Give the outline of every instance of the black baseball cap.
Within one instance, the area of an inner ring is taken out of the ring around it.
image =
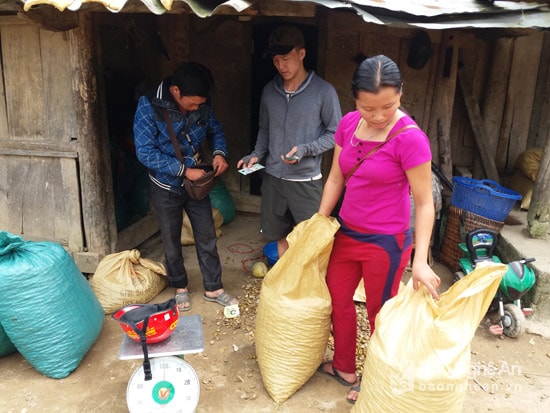
[[[297,28],[293,26],[281,26],[273,31],[270,35],[267,49],[263,55],[264,58],[287,54],[296,47],[303,48],[306,46],[302,32]]]

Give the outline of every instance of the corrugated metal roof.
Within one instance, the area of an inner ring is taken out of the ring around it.
[[[502,1],[480,0],[362,0],[349,1],[341,0],[287,0],[288,3],[311,3],[327,8],[353,10],[367,22],[396,26],[413,26],[431,29],[460,28],[474,27],[479,28],[550,28],[550,1]],[[230,0],[226,1],[204,0],[139,0],[153,13],[159,15],[171,10],[177,2],[183,2],[199,17],[208,17],[229,7],[240,13],[253,6],[260,6],[268,0]],[[37,5],[50,5],[62,11],[66,9],[74,11],[78,10],[86,3],[102,4],[108,11],[121,12],[129,0],[22,0],[25,12]]]

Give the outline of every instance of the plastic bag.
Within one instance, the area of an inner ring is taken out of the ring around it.
[[[223,217],[223,224],[227,224],[232,222],[235,218],[236,212],[235,204],[232,197],[223,180],[224,179],[219,179],[215,187],[210,193],[211,205],[213,209],[218,209]]]
[[[0,322],[0,357],[16,352],[17,350],[15,346],[6,334]]]
[[[376,318],[376,329],[371,339],[363,370],[362,389],[352,412],[459,413],[463,411],[470,366],[470,345],[477,328],[494,298],[507,266],[503,264],[482,264],[440,296],[440,300],[434,300],[422,284],[416,293],[412,287],[412,280],[394,297],[386,302]]]
[[[257,359],[265,388],[276,403],[282,403],[295,393],[316,371],[324,356],[330,332],[331,316],[331,298],[325,281],[326,271],[335,234],[340,226],[335,218],[328,218],[315,213],[311,218],[298,224],[288,236],[289,248],[265,276],[260,293],[260,299],[257,313],[255,334]]]
[[[39,242],[25,241],[20,237],[4,232],[0,232],[0,319],[6,334],[22,356],[37,370],[48,377],[57,378],[67,377],[78,366],[101,332],[104,320],[104,315],[101,307],[88,282],[66,250],[59,244],[51,242]]]
[[[134,249],[104,256],[91,279],[91,285],[106,314],[110,314],[117,309],[133,303],[147,303],[160,293],[167,285],[167,279],[161,275],[167,275],[163,264],[146,258],[142,258],[139,250]]]

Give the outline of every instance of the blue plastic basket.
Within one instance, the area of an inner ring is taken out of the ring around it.
[[[268,263],[271,267],[272,266],[277,262],[278,258],[277,241],[273,241],[266,244],[263,249],[263,253],[267,258]]]
[[[454,184],[451,203],[454,206],[492,220],[503,222],[510,212],[516,202],[522,198],[522,195],[510,189],[503,187],[491,180],[480,180],[464,177],[453,177]]]

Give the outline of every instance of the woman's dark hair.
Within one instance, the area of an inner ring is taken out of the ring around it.
[[[355,72],[352,82],[352,93],[356,99],[359,91],[363,91],[377,93],[383,87],[395,87],[400,93],[402,86],[402,80],[400,71],[396,63],[385,55],[378,55],[366,59],[361,62]]]
[[[179,65],[175,71],[172,78],[172,84],[179,88],[181,96],[194,96],[209,97],[211,90],[214,86],[213,78],[211,73],[208,68],[201,64],[196,62],[187,62]]]

